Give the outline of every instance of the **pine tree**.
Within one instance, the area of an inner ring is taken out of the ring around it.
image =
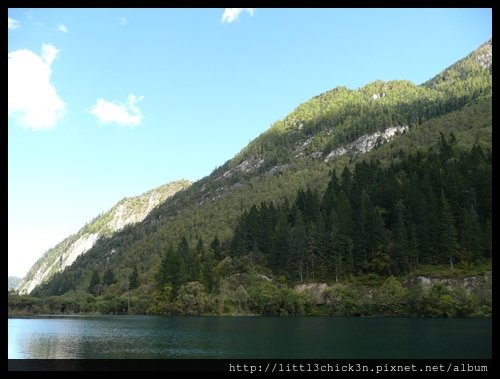
[[[450,267],[453,268],[453,262],[456,258],[459,246],[457,240],[457,235],[452,214],[450,208],[449,204],[445,196],[443,191],[441,191],[441,204],[440,219],[439,230],[438,251],[442,262],[448,261],[450,263]]]
[[[201,237],[200,236],[197,242],[196,251],[198,255],[202,256],[204,252],[204,246],[203,241]]]
[[[290,227],[289,227],[286,215],[284,212],[279,212],[277,223],[275,227],[273,235],[271,255],[269,260],[271,268],[277,273],[283,273],[285,269],[285,263],[289,256],[290,252]]]
[[[339,182],[335,171],[333,170],[331,173],[331,178],[328,183],[327,188],[323,195],[321,203],[321,207],[325,214],[326,214],[328,218],[334,208],[334,204],[336,195],[340,190]]]
[[[308,229],[306,233],[306,246],[307,260],[306,258],[307,266],[307,277],[309,280],[309,274],[314,281],[315,278],[315,272],[317,264],[319,253],[319,233],[318,228],[316,223],[311,222]]]
[[[233,235],[230,242],[230,250],[231,256],[241,256],[246,252],[245,243],[245,236],[246,230],[243,229],[241,216],[234,230]]]
[[[295,216],[295,222],[294,226],[292,230],[292,244],[291,265],[294,269],[299,274],[300,282],[303,282],[304,270],[304,257],[306,253],[306,231],[304,222],[301,210],[297,208]]]
[[[341,175],[341,182],[342,190],[347,193],[350,193],[352,188],[351,189],[352,183],[352,174],[350,170],[346,166],[343,171]]]
[[[350,203],[342,187],[342,190],[337,197],[336,208],[336,212],[337,220],[336,224],[338,228],[336,235],[336,244],[340,255],[345,258],[345,268],[348,273],[353,273],[357,270],[356,261],[354,255],[354,245],[353,240],[354,228],[352,212]]]
[[[423,185],[429,184],[425,199],[424,207],[425,211],[425,217],[424,222],[417,226],[418,240],[418,244],[420,248],[422,258],[422,262],[427,264],[436,263],[439,261],[438,246],[440,231],[440,214],[438,200],[431,186],[431,182],[424,181]]]
[[[419,250],[417,234],[416,227],[414,223],[410,223],[408,230],[408,242],[407,246],[408,256],[410,261],[410,265],[414,268],[419,268]]]
[[[473,205],[471,204],[469,207],[463,210],[464,215],[463,218],[463,222],[460,235],[460,243],[465,251],[467,260],[472,261],[478,259],[481,255],[481,236],[482,232],[478,222],[478,217]]]
[[[200,280],[205,287],[208,293],[211,293],[215,288],[217,284],[217,274],[214,269],[215,261],[214,252],[210,250],[205,254],[205,258],[202,263],[201,267],[201,271]]]
[[[369,230],[371,251],[369,251],[370,254],[368,258],[370,259],[373,257],[373,253],[380,247],[385,246],[387,239],[387,233],[382,215],[382,210],[379,206],[371,208],[373,209],[369,214]]]
[[[330,257],[331,235],[331,231],[328,225],[327,217],[323,209],[322,209],[320,214],[320,218],[317,224],[317,243],[318,265],[318,276],[323,280],[327,280],[330,267],[330,265],[328,261]]]
[[[184,261],[182,256],[178,250],[174,249],[172,245],[170,245],[167,250],[162,260],[159,273],[157,279],[157,288],[161,289],[167,284],[171,284],[172,288],[172,293],[174,299],[176,297],[181,285],[185,283],[185,276],[186,278]]]
[[[258,214],[259,221],[257,225],[255,235],[259,250],[261,252],[265,254],[270,254],[272,247],[272,234],[274,226],[273,219],[276,215],[272,214],[274,207],[268,206],[264,201],[260,207]]]
[[[396,215],[397,219],[394,232],[395,235],[396,251],[395,263],[399,270],[405,271],[409,268],[408,239],[409,241],[405,218],[405,205],[401,199],[396,205]]]
[[[359,262],[361,267],[366,267],[369,261],[368,257],[368,253],[371,249],[372,238],[371,231],[371,223],[370,214],[372,211],[373,206],[366,191],[367,190],[362,190],[361,196],[361,200],[358,218],[357,219],[357,224],[356,228],[358,232],[355,236],[355,248],[356,254],[359,258]]]
[[[187,256],[189,252],[189,245],[187,241],[186,237],[182,237],[178,245],[177,250],[181,256]]]
[[[94,271],[91,278],[90,283],[87,290],[88,292],[93,294],[95,295],[98,289],[97,286],[101,284],[101,279],[99,273],[96,271]]]
[[[109,267],[105,272],[103,276],[103,283],[108,286],[109,286],[117,281],[116,280],[113,272]]]
[[[214,259],[217,259],[215,260],[220,261],[222,258],[222,251],[220,242],[217,236],[218,235],[216,235],[210,244],[209,250],[214,254]]]
[[[328,250],[331,256],[331,261],[333,262],[334,268],[333,270],[335,274],[335,281],[338,282],[340,277],[344,274],[344,267],[343,260],[345,260],[345,255],[343,256],[343,251],[341,241],[340,227],[337,214],[335,210],[333,209],[330,216],[331,224],[331,230],[328,236],[328,240],[329,244]]]

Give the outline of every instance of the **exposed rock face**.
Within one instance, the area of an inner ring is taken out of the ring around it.
[[[485,275],[474,276],[456,279],[454,278],[448,278],[444,279],[440,278],[429,278],[424,276],[420,276],[416,278],[416,282],[420,283],[424,288],[440,283],[451,289],[455,287],[462,286],[469,292],[474,292],[486,288],[491,288],[492,282],[492,273],[493,272],[489,271],[483,274]]]
[[[85,233],[73,243],[66,244],[66,247],[58,259],[45,260],[39,269],[35,270],[33,278],[29,280],[25,279],[20,282],[17,289],[21,294],[29,294],[37,285],[42,283],[49,279],[53,274],[62,270],[66,267],[71,265],[75,261],[77,257],[90,249],[96,242],[99,236],[97,233],[93,233],[87,234]],[[30,274],[30,271],[27,276]]]
[[[61,265],[60,269],[64,269],[66,267],[71,265],[76,259],[80,255],[84,253],[90,249],[95,243],[99,237],[99,233],[91,233],[89,234],[85,234],[78,239],[65,253],[62,257],[61,261],[62,265]]]
[[[491,289],[492,285],[492,272],[488,271],[481,275],[461,278],[429,278],[424,276],[420,276],[416,278],[404,280],[403,285],[410,287],[420,284],[426,289],[429,290],[434,285],[439,283],[443,284],[451,290],[455,288],[462,287],[469,293],[479,293],[487,289]],[[326,283],[303,283],[295,286],[295,291],[300,292],[309,292],[317,304],[325,304],[325,291],[329,289],[335,289],[335,284],[330,286]],[[371,289],[367,291],[365,290],[362,296],[371,299],[373,295]]]
[[[358,138],[354,141],[344,146],[342,146],[334,150],[327,155],[324,161],[327,162],[335,158],[350,152],[359,153],[364,153],[368,152],[374,148],[378,144],[385,143],[389,141],[398,133],[402,133],[408,130],[410,128],[407,126],[399,126],[395,127],[388,128],[383,131],[377,132],[370,135],[364,135]]]
[[[372,95],[372,100],[376,101],[377,100],[382,98],[385,97],[385,93],[376,93]]]
[[[297,144],[296,148],[294,150],[294,157],[297,158],[303,156],[304,156],[305,148],[312,142],[313,138],[313,137],[309,138],[307,140]]]
[[[187,188],[191,184],[187,179],[167,184],[136,197],[123,199],[109,211],[98,217],[84,227],[77,233],[69,237],[48,251],[38,260],[18,286],[17,290],[23,294],[29,293],[37,286],[48,280],[56,273],[71,265],[78,257],[91,249],[100,237],[109,236],[128,225],[143,221],[146,217],[155,207],[180,190]]]
[[[323,304],[324,302],[324,298],[323,294],[325,290],[330,287],[325,283],[309,283],[305,284],[299,284],[295,286],[295,290],[298,292],[304,292],[306,291],[311,293],[314,298],[316,302],[316,304]]]
[[[217,179],[225,178],[229,178],[236,172],[248,173],[256,170],[264,163],[264,159],[260,157],[256,156],[251,156],[251,157],[243,161],[230,170],[228,170],[220,177]]]
[[[281,164],[276,166],[275,166],[269,170],[267,174],[269,175],[273,175],[280,174],[286,171],[290,168],[290,165],[288,164]]]
[[[246,273],[236,273],[226,278],[226,283],[224,284],[230,288],[235,289],[239,286],[251,286],[253,280],[270,282],[271,284],[274,280],[263,274],[257,274],[252,277]]]
[[[130,205],[136,198],[129,200],[127,199],[115,207],[114,212],[110,225],[113,231],[118,231],[128,225],[142,221],[157,205],[166,199],[160,192],[152,192],[147,200],[147,204],[142,203],[140,207],[135,207]]]
[[[491,68],[492,60],[492,41],[490,40],[481,46],[477,51],[475,57],[475,61],[479,63],[482,68],[487,69]]]

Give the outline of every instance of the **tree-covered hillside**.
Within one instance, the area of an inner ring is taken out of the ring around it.
[[[333,171],[325,191],[299,190],[292,204],[285,199],[277,204],[272,201],[254,205],[239,217],[231,240],[222,244],[216,236],[206,248],[201,237],[195,246],[190,246],[185,237],[176,245],[171,244],[164,254],[156,279],[156,290],[149,309],[155,312],[219,313],[217,301],[228,301],[219,295],[225,291],[233,306],[244,301],[246,310],[256,313],[302,313],[306,300],[287,292],[287,283],[320,282],[336,283],[350,281],[354,277],[392,277],[386,284],[392,290],[399,290],[399,302],[409,301],[407,291],[393,276],[404,276],[430,265],[449,265],[451,271],[480,266],[491,259],[492,252],[491,217],[491,150],[485,151],[477,145],[468,150],[457,149],[455,136],[452,132],[448,138],[441,134],[438,145],[427,154],[419,150],[411,155],[400,154],[398,162],[384,168],[378,159],[357,162],[352,171],[347,167],[339,174]],[[465,312],[460,299],[455,299],[446,312],[462,312],[462,316],[478,315],[471,309]],[[276,303],[262,303],[260,290],[276,292]],[[481,303],[488,314],[491,304],[470,294],[467,301]],[[367,301],[365,313],[381,312],[379,304]],[[419,299],[414,307],[424,307],[425,300]],[[398,305],[398,314],[409,312]],[[292,296],[287,300],[279,300],[281,296]],[[385,310],[384,314],[395,314]],[[242,276],[252,279],[241,280]]]
[[[37,295],[83,294],[100,299],[123,298],[133,281],[132,297],[143,311],[164,312],[157,304],[172,304],[200,293],[220,300],[240,274],[290,285],[307,280],[342,281],[358,275],[402,275],[427,264],[471,265],[491,257],[491,143],[492,45],[490,41],[420,87],[408,81],[373,82],[357,90],[337,88],[309,100],[255,139],[237,155],[209,175],[165,201],[140,223],[126,227],[114,235],[99,240],[86,254],[79,256],[72,265],[32,292]],[[252,283],[241,283],[240,299],[251,298]]]
[[[448,138],[441,134],[438,147],[425,154],[418,150],[409,156],[401,152],[396,163],[384,168],[379,160],[357,162],[352,171],[347,166],[339,175],[334,171],[324,193],[310,190],[299,190],[293,203],[283,202],[278,206],[271,202],[255,204],[241,215],[236,225],[229,249],[231,256],[262,255],[259,259],[277,275],[282,275],[294,281],[315,280],[334,280],[347,276],[373,272],[382,275],[396,275],[408,272],[426,264],[469,264],[491,257],[492,181],[491,150],[485,151],[477,145],[466,151],[456,149],[456,137],[452,132]]]

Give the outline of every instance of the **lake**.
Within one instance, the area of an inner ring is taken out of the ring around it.
[[[185,317],[149,316],[46,316],[48,317],[8,319],[8,359],[42,359],[191,358],[318,358],[335,359],[400,358],[452,358],[492,358],[492,321],[480,319],[434,319],[378,318],[300,317]]]

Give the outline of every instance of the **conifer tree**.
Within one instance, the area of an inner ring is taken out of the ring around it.
[[[450,267],[453,268],[453,263],[456,258],[458,251],[457,233],[455,227],[453,218],[448,201],[445,196],[443,191],[441,191],[441,205],[439,229],[438,249],[440,258],[443,262],[447,261],[450,263]]]
[[[97,288],[96,288],[100,283],[101,285],[101,279],[99,274],[98,271],[94,271],[91,278],[87,291],[90,293],[95,294]]]

